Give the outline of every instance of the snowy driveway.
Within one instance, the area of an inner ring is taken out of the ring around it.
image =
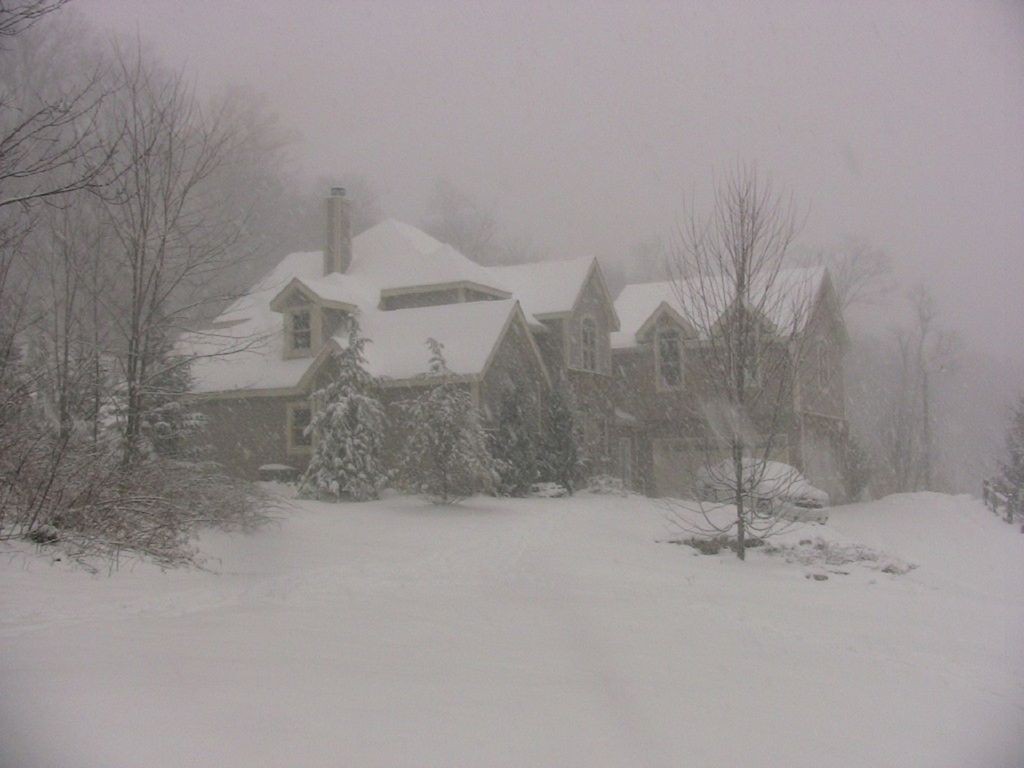
[[[656,542],[666,536],[662,510],[646,499],[605,497],[519,501],[480,499],[450,510],[406,499],[359,505],[303,504],[281,524],[251,536],[212,535],[204,543],[212,572],[161,572],[146,565],[103,577],[73,572],[13,553],[0,560],[0,765],[7,766],[367,766],[1017,766],[1024,749],[1024,610],[1024,536],[1011,537],[979,504],[962,498],[918,494],[833,511],[829,526],[808,528],[814,534],[882,546],[920,566],[903,577],[857,567],[823,582],[806,579],[803,567],[755,553],[747,564]]]

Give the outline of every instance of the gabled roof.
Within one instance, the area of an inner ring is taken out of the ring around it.
[[[585,287],[592,275],[596,274],[601,288],[606,297],[613,316],[613,325],[618,323],[613,304],[596,257],[580,257],[574,259],[528,263],[490,268],[497,279],[509,287],[513,294],[522,304],[525,312],[540,320],[570,314],[580,301]]]
[[[329,275],[316,279],[295,277],[270,300],[270,308],[276,312],[284,311],[287,307],[287,301],[294,294],[299,294],[311,301],[315,301],[326,306],[353,311],[357,308],[359,304],[365,302],[365,298],[342,281],[333,279],[337,275]]]
[[[365,350],[368,371],[376,376],[404,382],[422,376],[428,371],[430,355],[426,342],[431,337],[442,343],[449,368],[456,376],[472,378],[483,374],[491,362],[494,351],[510,324],[522,314],[517,302],[506,300],[463,303],[389,311],[374,309],[360,311],[359,318],[362,332],[370,341]],[[207,338],[205,347],[212,356],[198,359],[193,363],[194,392],[202,393],[225,392],[237,390],[275,390],[297,391],[309,385],[311,377],[321,362],[347,343],[347,336],[332,338],[315,358],[282,360],[283,332],[279,322],[274,331],[253,342],[249,348],[226,355],[215,354],[225,339]]]
[[[540,368],[548,376],[542,357],[528,330],[525,317],[517,301],[482,301],[389,311],[377,310],[366,314],[361,321],[361,331],[371,341],[365,346],[366,370],[386,381],[410,383],[424,379],[429,369],[430,351],[426,343],[429,337],[441,343],[448,368],[456,377],[473,380],[483,376],[493,362],[500,343],[511,325],[517,322],[521,324]],[[344,348],[348,342],[347,336],[339,335],[331,339],[297,385],[305,388],[311,384],[317,368],[336,351]],[[387,343],[374,343],[373,339],[384,339]]]
[[[637,335],[656,311],[664,305],[686,320],[697,317],[704,321],[695,325],[712,326],[731,306],[725,294],[719,300],[714,296],[709,297],[710,306],[698,308],[684,306],[683,301],[696,294],[694,286],[685,282],[678,285],[672,281],[626,285],[614,302],[621,321],[620,331],[611,335],[612,348],[627,348],[637,344]],[[766,303],[770,316],[765,318],[779,328],[790,328],[797,319],[804,323],[809,318],[811,309],[827,282],[827,270],[820,268],[795,268],[780,270],[775,276]],[[706,327],[700,327],[698,331],[706,331]],[[754,294],[759,293],[755,285]]]
[[[508,326],[515,312],[536,323],[535,317],[568,313],[576,306],[589,279],[596,273],[603,291],[607,292],[597,261],[591,258],[493,268],[481,266],[414,227],[388,219],[352,239],[352,261],[346,273],[322,274],[322,252],[293,253],[286,257],[213,322],[211,331],[189,334],[180,341],[197,358],[192,368],[196,392],[225,392],[235,390],[288,391],[296,388],[313,361],[312,357],[283,360],[283,324],[281,314],[293,292],[320,303],[356,313],[369,340],[368,359],[374,373],[400,380],[426,373],[428,357],[424,340],[432,336],[450,347],[450,366],[457,374],[474,375],[481,371],[501,334],[496,331]],[[471,287],[496,296],[498,300],[383,311],[379,309],[381,297],[451,286]]]
[[[497,279],[507,286],[522,304],[524,311],[534,316],[555,314],[572,311],[595,260],[589,256],[566,260],[538,262],[496,267],[491,268]]]
[[[368,369],[373,375],[395,379],[410,379],[428,372],[430,353],[426,343],[432,337],[444,345],[444,355],[449,368],[455,375],[470,376],[482,374],[495,348],[516,310],[516,302],[507,300],[462,303],[391,311],[371,311],[360,317],[362,332],[371,341],[365,348]]]
[[[611,334],[611,344],[613,348],[621,348],[633,346],[636,342],[636,334],[662,304],[671,308],[678,314],[682,314],[672,281],[646,283],[626,285],[615,300],[615,308],[620,320],[620,330]]]
[[[670,305],[663,301],[654,311],[635,333],[635,339],[641,339],[654,329],[660,318],[664,317],[668,317],[687,333],[697,335],[696,331],[693,327],[692,324]]]

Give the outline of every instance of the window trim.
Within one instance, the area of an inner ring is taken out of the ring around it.
[[[311,422],[313,413],[312,404],[307,400],[302,401],[294,401],[286,404],[286,452],[289,454],[307,455],[312,453],[313,445],[313,436],[310,434],[310,439],[308,444],[296,444],[293,439],[296,427],[295,414],[297,411],[304,410],[308,411]]]

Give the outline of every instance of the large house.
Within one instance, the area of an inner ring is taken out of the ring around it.
[[[618,401],[636,420],[633,442],[642,489],[657,496],[675,496],[692,491],[692,481],[700,465],[726,457],[713,438],[715,390],[722,383],[709,373],[703,356],[715,353],[706,335],[732,308],[715,306],[707,297],[699,310],[686,310],[681,304],[701,292],[676,281],[626,285],[614,303],[621,327],[610,336],[616,372],[622,394]],[[835,500],[842,499],[847,432],[842,361],[849,342],[840,306],[826,269],[786,269],[773,275],[773,290],[780,293],[780,300],[763,303],[764,327],[784,339],[785,358],[770,368],[785,384],[777,391],[766,381],[761,388],[770,394],[748,416],[756,433],[750,438],[757,446],[757,455],[794,465]],[[758,443],[758,436],[771,434],[770,442]],[[687,318],[702,319],[698,329]]]
[[[195,393],[209,424],[209,435],[216,458],[236,473],[254,478],[262,465],[283,465],[302,469],[312,449],[304,430],[310,419],[310,395],[329,374],[334,352],[344,345],[353,316],[367,339],[367,368],[382,381],[385,406],[391,409],[429,383],[427,338],[441,341],[450,371],[468,388],[484,420],[492,423],[506,390],[520,388],[538,417],[552,384],[563,379],[574,392],[582,445],[590,471],[619,475],[628,486],[652,495],[679,494],[694,468],[695,364],[700,343],[673,308],[671,283],[629,285],[614,302],[595,258],[485,268],[412,226],[389,219],[351,238],[347,198],[336,188],[328,198],[325,250],[290,254],[215,320],[209,329],[186,340],[196,358],[192,367]],[[804,332],[820,340],[822,352],[795,392],[782,454],[830,492],[838,491],[845,432],[841,368],[846,331],[826,272],[804,273],[799,290],[809,291],[814,307]]]

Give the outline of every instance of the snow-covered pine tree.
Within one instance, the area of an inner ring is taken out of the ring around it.
[[[577,432],[574,400],[566,382],[562,380],[552,388],[548,401],[545,415],[540,466],[542,477],[545,481],[557,483],[565,487],[568,493],[572,495],[581,466],[581,461],[577,440]]]
[[[532,485],[538,479],[537,450],[537,431],[531,421],[526,396],[520,387],[511,387],[502,394],[497,430],[491,434],[492,454],[496,462],[499,476],[497,490],[500,495],[523,497],[528,494]]]
[[[151,452],[157,455],[180,460],[194,460],[200,458],[206,449],[204,438],[205,420],[203,415],[191,407],[186,397],[193,386],[189,361],[169,352],[160,361],[161,369],[151,382],[147,383],[146,404],[143,420],[143,435]]]
[[[1006,494],[1008,507],[1006,515],[1008,521],[1012,521],[1013,514],[1024,514],[1024,394],[1013,409],[1006,437],[1006,460],[1001,462],[998,483],[1002,492]]]
[[[208,447],[205,440],[206,420],[202,413],[195,409],[188,398],[192,385],[190,359],[177,355],[170,343],[161,342],[159,351],[149,360],[150,372],[142,382],[141,395],[138,402],[140,430],[133,452],[135,460],[146,461],[159,457],[182,461],[199,461]],[[112,370],[103,370],[114,365],[101,361],[96,374],[97,408],[93,415],[96,441],[112,449],[115,442],[123,449],[127,422],[128,400],[125,382]]]
[[[384,409],[377,395],[377,381],[365,368],[364,346],[369,342],[361,336],[358,322],[353,317],[346,348],[337,353],[337,373],[328,384],[313,394],[313,412],[307,432],[313,436],[313,452],[307,469],[300,481],[300,492],[306,495],[335,500],[343,498],[359,501],[377,498],[389,479],[383,455],[386,420]]]
[[[425,494],[437,503],[450,504],[477,493],[493,490],[496,478],[495,463],[489,451],[487,436],[467,388],[455,380],[444,358],[443,345],[431,338],[426,341],[431,353],[428,375],[435,381],[423,393],[403,406],[404,416],[408,426],[408,435],[400,462],[400,470],[404,486],[413,492]]]

